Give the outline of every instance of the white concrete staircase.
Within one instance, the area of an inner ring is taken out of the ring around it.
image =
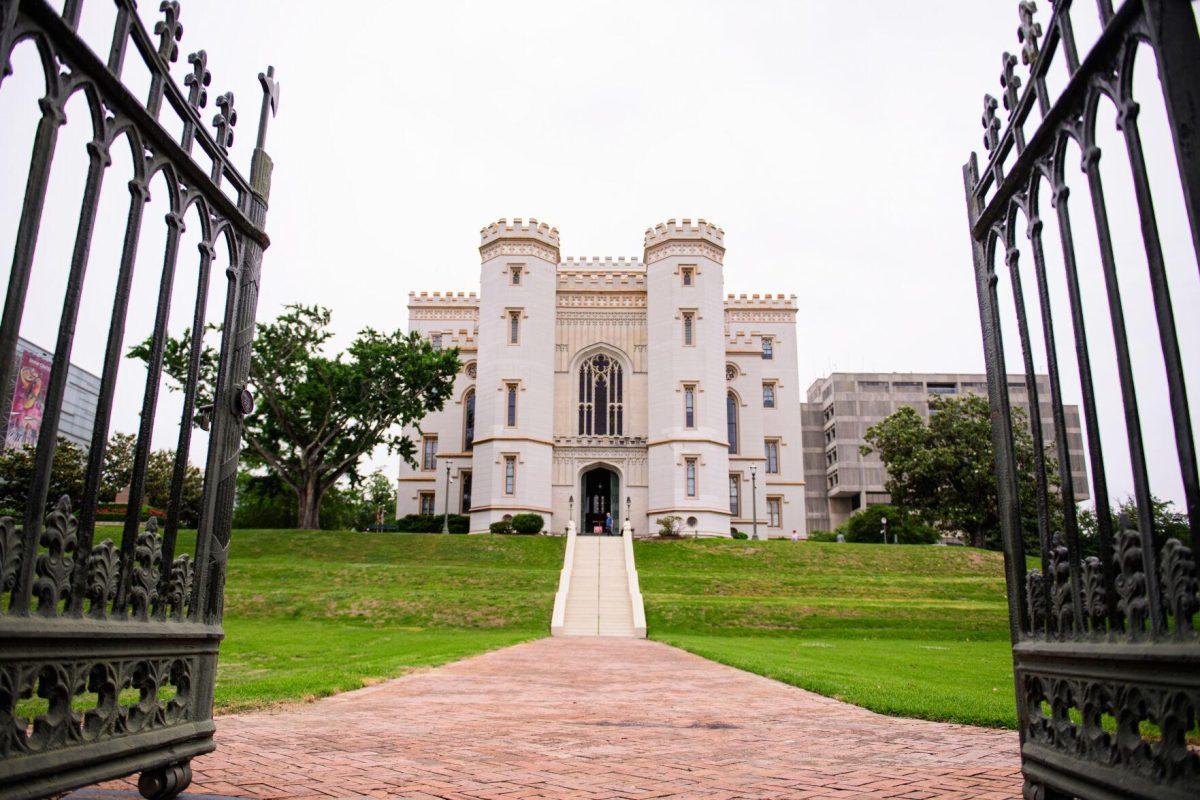
[[[586,636],[645,637],[645,617],[633,559],[632,538],[630,532],[619,536],[576,536],[573,530],[568,533],[568,546],[552,623],[552,636]]]

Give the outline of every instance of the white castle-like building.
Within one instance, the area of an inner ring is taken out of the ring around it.
[[[463,366],[447,405],[407,432],[418,445],[416,469],[401,461],[396,516],[414,513],[470,513],[470,532],[485,532],[494,521],[529,511],[543,516],[550,530],[562,531],[572,516],[580,530],[590,531],[611,512],[616,528],[629,518],[637,536],[655,533],[661,516],[677,516],[683,535],[730,536],[733,528],[750,533],[756,508],[759,537],[805,532],[805,507],[794,295],[724,294],[724,231],[706,220],[670,220],[645,231],[643,258],[560,258],[559,230],[533,219],[492,223],[481,231],[480,293],[410,293],[409,325],[439,347],[458,348]]]

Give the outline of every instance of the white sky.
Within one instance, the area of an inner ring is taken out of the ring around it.
[[[999,94],[1000,52],[1016,50],[1016,3],[1005,0],[786,2],[502,3],[332,3],[313,0],[184,0],[178,79],[187,73],[186,53],[205,47],[213,75],[206,120],[218,93],[234,90],[241,116],[234,153],[247,166],[260,100],[255,74],[272,62],[282,84],[282,101],[267,144],[276,164],[268,227],[274,242],[265,259],[260,318],[273,317],[287,301],[331,306],[341,349],[362,326],[405,327],[408,291],[477,289],[479,228],[500,217],[534,216],[560,228],[563,255],[640,255],[643,229],[671,217],[705,217],[726,229],[726,290],[798,294],[801,386],[830,371],[983,371],[960,167],[971,150],[980,150],[982,94]],[[89,137],[78,97],[61,138],[23,334],[51,348],[86,162],[82,147]],[[1200,286],[1152,69],[1142,69],[1143,136],[1161,201],[1157,208],[1172,277],[1178,328],[1193,381],[1200,377]],[[118,152],[104,193],[74,361],[98,373],[126,207],[129,154]],[[0,95],[0,252],[10,253],[34,124],[38,80],[27,47]],[[1181,500],[1153,318],[1144,296],[1127,308],[1156,493]],[[1140,289],[1145,271],[1120,140],[1105,134],[1115,172],[1108,191],[1124,282]],[[161,190],[147,212],[127,344],[150,332],[163,235]],[[1114,495],[1130,492],[1129,466],[1114,372],[1097,372],[1107,461]],[[1084,185],[1076,181],[1073,209],[1087,296],[1101,297]],[[188,325],[196,272],[193,224],[181,253],[171,331]],[[142,391],[136,370],[125,368],[118,394],[114,429],[134,430]],[[114,5],[88,0],[82,30],[98,52],[107,53]],[[1067,319],[1056,309],[1068,402],[1080,397]],[[155,446],[173,446],[178,394],[160,400]],[[1079,3],[1074,16],[1083,51],[1097,27],[1093,3]],[[130,54],[125,80],[143,96],[147,77]],[[1061,260],[1057,240],[1048,229],[1046,247],[1052,273]],[[1106,344],[1104,318],[1099,319],[1092,357]],[[140,11],[152,26],[158,4],[143,1]],[[394,475],[396,464],[381,453],[375,461]],[[198,437],[192,457],[202,465],[204,436]],[[1009,367],[1019,369],[1013,333]],[[1200,405],[1200,385],[1191,384],[1192,405]]]

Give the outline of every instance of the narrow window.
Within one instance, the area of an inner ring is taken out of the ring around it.
[[[691,385],[684,386],[684,405],[685,427],[690,429],[695,427],[695,387]]]
[[[435,496],[433,492],[419,492],[419,513],[423,515],[431,515],[435,513]]]
[[[506,424],[509,428],[517,426],[517,400],[518,386],[514,383],[506,384]]]
[[[513,495],[515,492],[515,472],[516,456],[505,456],[505,495]]]
[[[738,413],[736,396],[731,392],[727,392],[727,433],[729,453],[734,454],[738,453]]]
[[[461,498],[460,513],[465,514],[469,513],[471,506],[472,471],[460,471],[461,487]]]
[[[774,382],[763,382],[763,408],[776,408],[775,386]]]
[[[729,492],[730,512],[735,517],[740,516],[740,474],[730,474],[729,479]]]
[[[515,286],[521,284],[522,272],[522,267],[514,265],[510,267],[511,284]]]
[[[514,345],[519,344],[520,328],[520,311],[509,311],[509,344]]]
[[[438,446],[438,437],[435,435],[428,435],[423,438],[422,461],[422,470],[434,470],[436,467],[436,457]]]
[[[681,267],[682,286],[692,286],[694,282],[694,267]]]
[[[770,337],[764,337],[762,340],[762,359],[767,360],[773,360],[773,339]]]
[[[782,527],[782,522],[781,499],[778,497],[767,497],[768,515],[768,526],[774,528],[778,528]]]
[[[765,471],[769,474],[779,474],[779,465],[778,440],[765,440],[765,454],[766,460]]]
[[[432,349],[436,351],[442,350],[443,344],[443,333],[433,333],[431,336],[431,341]]]
[[[683,312],[683,342],[685,346],[694,346],[694,338],[695,312]]]
[[[696,458],[687,458],[685,462],[686,464],[686,493],[688,497],[696,497]]]
[[[473,442],[475,427],[475,392],[472,388],[467,393],[464,399],[464,417],[463,450],[468,452],[473,450]]]

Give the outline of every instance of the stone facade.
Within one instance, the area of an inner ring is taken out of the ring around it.
[[[811,384],[802,408],[804,465],[808,530],[832,530],[863,506],[890,502],[885,486],[887,473],[877,453],[860,454],[867,429],[902,406],[910,406],[927,418],[930,398],[937,395],[987,394],[987,376],[982,374],[936,373],[834,373]],[[1078,406],[1064,405],[1064,415],[1074,494],[1078,501],[1089,499],[1088,480]],[[1045,441],[1052,446],[1055,437],[1048,376],[1037,375],[1036,382]],[[1024,374],[1008,376],[1008,390],[1011,404],[1030,413],[1029,401]]]
[[[409,299],[409,325],[442,347],[458,347],[463,365],[449,403],[408,433],[417,445],[417,468],[401,462],[396,516],[448,510],[471,515],[470,531],[485,532],[491,522],[523,512],[541,513],[551,528],[562,531],[570,517],[587,530],[610,512],[617,526],[628,516],[638,535],[653,533],[661,516],[680,516],[683,534],[729,536],[732,527],[751,532],[756,506],[759,536],[781,536],[806,529],[794,296],[724,294],[724,231],[703,220],[670,220],[645,231],[643,258],[560,258],[559,232],[542,222],[517,220],[494,223],[481,231],[481,293],[412,293]]]

